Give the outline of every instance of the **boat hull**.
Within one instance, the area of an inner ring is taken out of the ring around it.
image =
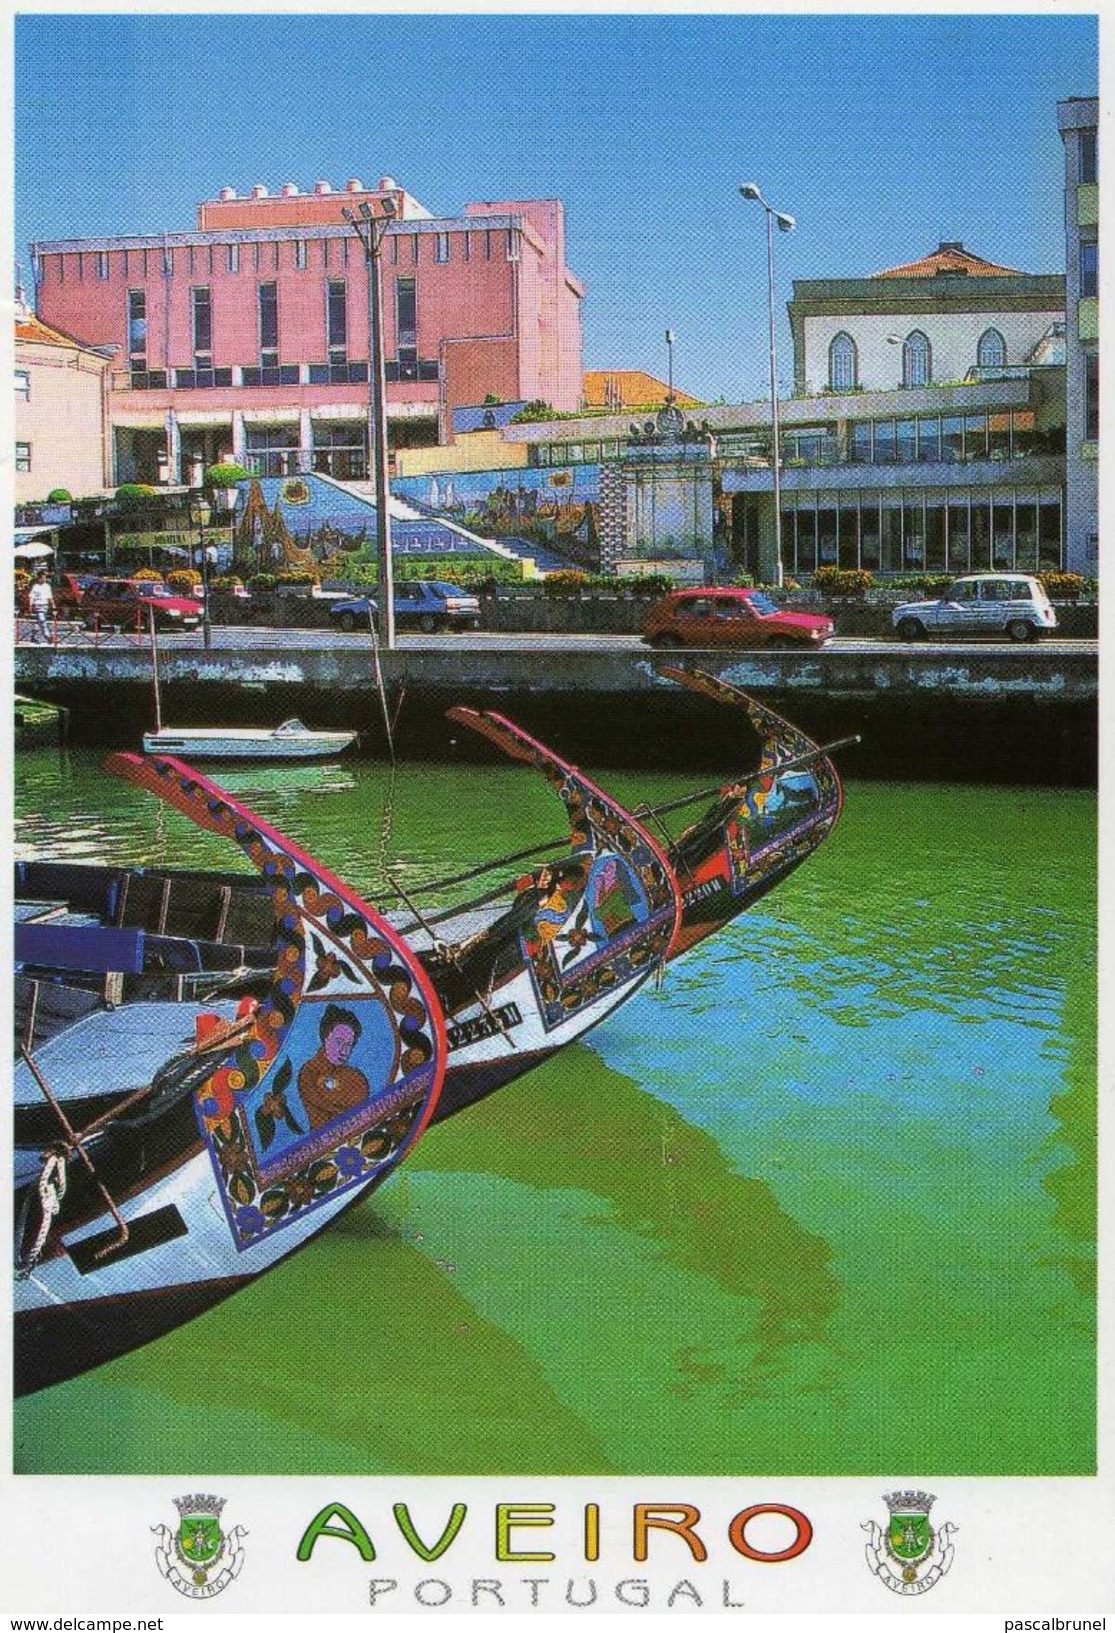
[[[190,760],[251,761],[299,761],[334,757],[342,753],[355,742],[357,734],[353,732],[313,732],[301,737],[278,738],[273,732],[228,731],[210,733],[194,729],[179,731],[166,728],[158,732],[143,734],[144,754],[182,757]]]

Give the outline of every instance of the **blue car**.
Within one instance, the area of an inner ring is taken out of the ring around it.
[[[416,628],[428,634],[449,629],[475,629],[479,627],[481,610],[478,598],[463,591],[459,586],[440,581],[409,581],[396,584],[394,592],[395,621],[398,628]],[[377,611],[376,601],[370,595],[334,600],[329,607],[330,619],[345,631],[368,627],[370,615],[374,617]]]

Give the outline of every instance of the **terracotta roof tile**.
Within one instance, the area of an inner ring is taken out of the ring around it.
[[[89,346],[73,337],[44,323],[34,313],[15,318],[15,337],[17,341],[66,347],[76,347],[82,350],[92,350]]]
[[[622,369],[585,372],[581,389],[585,408],[606,408],[618,412],[665,403],[669,388],[666,383],[643,371]],[[675,389],[674,396],[677,407],[692,408],[703,406],[700,400]]]
[[[963,275],[979,277],[1015,277],[1027,275],[1018,270],[991,263],[965,250],[961,244],[944,243],[934,252],[918,261],[872,274],[876,278],[929,278],[941,274]]]

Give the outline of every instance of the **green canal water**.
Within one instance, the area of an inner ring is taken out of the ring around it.
[[[851,782],[839,828],[807,865],[749,915],[680,962],[580,1045],[427,1136],[387,1186],[269,1276],[192,1324],[96,1372],[15,1404],[15,1467],[38,1473],[669,1474],[1080,1474],[1094,1469],[1095,962],[1096,798],[1087,792]],[[17,853],[235,867],[225,845],[101,772],[92,754],[30,751],[15,766]],[[405,765],[400,770],[387,848],[412,883],[562,831],[561,809],[529,770]],[[356,761],[330,769],[231,771],[219,780],[357,887],[374,894],[384,853],[384,769]],[[630,802],[684,792],[679,777],[601,777]]]

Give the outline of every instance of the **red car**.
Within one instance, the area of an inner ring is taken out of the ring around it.
[[[103,578],[90,581],[85,587],[81,607],[81,615],[87,628],[110,625],[127,630],[147,631],[150,623],[149,609],[153,610],[156,629],[195,629],[200,622],[202,610],[199,602],[193,598],[178,596],[162,582]]]
[[[762,590],[738,588],[676,590],[654,605],[646,617],[643,632],[644,642],[657,648],[726,646],[756,648],[818,648],[833,636],[834,624],[828,617],[779,609],[772,599]]]

